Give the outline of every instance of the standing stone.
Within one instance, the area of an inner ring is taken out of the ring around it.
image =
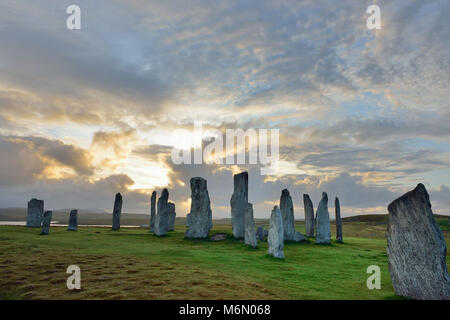
[[[69,219],[68,230],[73,231],[77,231],[78,223],[77,219],[78,211],[79,210],[72,210],[70,213]]]
[[[154,231],[154,233],[158,236],[162,236],[166,235],[168,228],[169,207],[168,203],[169,193],[167,189],[165,188],[162,192],[160,198],[158,199],[157,206],[157,212],[155,220]]]
[[[44,201],[33,198],[28,203],[27,215],[26,226],[29,227],[41,227],[41,222],[43,217],[44,211]]]
[[[322,198],[317,209],[316,216],[316,244],[331,244],[331,236],[329,216],[328,207],[328,197],[325,191],[322,194]]]
[[[440,229],[434,218],[428,193],[423,184],[418,184],[416,188],[395,200],[388,206],[389,218],[387,232],[387,249],[389,264],[389,269],[393,286],[397,295],[413,299],[440,300],[450,300],[450,279],[446,264],[446,242]]]
[[[337,242],[343,242],[342,227],[342,221],[340,211],[340,203],[338,198],[336,196],[335,201],[335,210],[336,234],[336,238]]]
[[[295,242],[299,242],[306,241],[306,237],[302,234],[299,232],[295,232],[293,240]]]
[[[315,223],[314,218],[314,211],[313,204],[308,194],[303,194],[304,207],[305,215],[305,222],[306,236],[309,237],[314,237],[314,227]]]
[[[52,216],[52,211],[46,211],[43,216],[42,225],[41,234],[46,235],[50,234],[49,233]]]
[[[169,210],[168,215],[168,224],[167,231],[174,231],[176,214],[175,208],[175,204],[171,202],[169,202],[168,205]]]
[[[185,238],[192,239],[206,238],[209,236],[209,232],[212,227],[212,211],[211,211],[209,194],[207,188],[207,181],[200,177],[195,177],[190,179],[191,195],[191,208],[189,213],[186,218],[186,224],[188,228],[185,233]]]
[[[252,246],[253,248],[257,248],[257,242],[255,230],[255,226],[253,214],[253,208],[251,203],[249,203],[246,210],[245,215],[245,241],[244,239],[245,244]]]
[[[245,230],[245,213],[248,203],[248,172],[242,172],[242,173],[234,175],[234,191],[230,202],[231,206],[231,210],[232,228],[233,235],[236,239],[240,239],[244,238]]]
[[[284,240],[287,241],[294,241],[295,232],[294,219],[294,212],[292,199],[287,189],[283,189],[280,199],[280,209],[282,216],[283,220]]]
[[[121,194],[119,193],[117,193],[115,197],[115,199],[113,213],[112,230],[119,230],[120,228],[120,223],[122,207],[123,200]]]
[[[154,232],[155,219],[156,213],[156,195],[157,195],[156,191],[154,191],[152,192],[151,201],[150,220],[150,232]]]
[[[271,214],[270,225],[268,237],[268,246],[269,244],[268,254],[280,259],[284,259],[284,254],[283,250],[284,244],[284,237],[283,222],[280,210],[278,206],[275,206]]]
[[[264,241],[264,231],[263,227],[259,226],[257,229],[256,234],[257,239],[261,241]]]

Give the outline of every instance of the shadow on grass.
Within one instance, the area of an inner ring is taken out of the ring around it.
[[[290,241],[284,241],[284,246],[299,246],[308,245],[312,244],[312,242],[308,240],[305,240],[300,242]],[[266,240],[265,242],[267,242]]]
[[[265,258],[270,261],[274,261],[282,263],[286,262],[285,261],[285,259],[276,258],[273,256],[269,254],[267,254],[266,253]]]

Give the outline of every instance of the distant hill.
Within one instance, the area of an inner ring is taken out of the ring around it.
[[[90,210],[79,210],[78,223],[81,225],[111,225],[112,213],[107,213],[93,212]],[[0,221],[26,221],[27,209],[25,208],[0,208]],[[360,215],[343,218],[343,222],[362,222],[377,225],[387,224],[388,219],[388,215],[381,215],[370,214],[366,215]],[[136,226],[149,225],[149,214],[122,213],[121,222],[122,225]],[[67,225],[69,216],[70,209],[62,209],[60,210],[54,210],[52,221]],[[231,225],[231,218],[226,218],[224,219],[214,219],[214,225]],[[270,219],[263,219],[255,218],[255,223],[257,226],[262,225],[268,225]],[[176,225],[185,225],[185,217],[176,217]],[[447,218],[447,216],[441,215],[435,215],[436,218]],[[300,220],[296,220],[296,224],[303,222]],[[331,215],[332,221],[333,222],[333,215]]]
[[[365,215],[360,215],[349,217],[342,218],[343,222],[370,222],[380,224],[387,224],[388,220],[388,214],[376,215],[378,214],[369,214]],[[434,217],[437,219],[444,218],[448,218],[448,216],[435,214]]]

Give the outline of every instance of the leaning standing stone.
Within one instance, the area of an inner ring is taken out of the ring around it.
[[[314,216],[314,211],[313,204],[308,194],[303,194],[304,207],[305,215],[305,222],[306,236],[309,237],[314,237],[314,223],[315,225]]]
[[[167,231],[174,231],[175,221],[176,215],[175,204],[171,202],[169,202],[168,205],[168,224]]]
[[[168,227],[168,223],[169,209],[168,203],[169,193],[167,189],[165,188],[162,192],[157,204],[157,211],[154,228],[156,228],[155,229],[154,233],[159,236],[161,236],[166,235]]]
[[[41,234],[46,235],[50,234],[49,233],[50,226],[52,217],[52,211],[46,211],[43,216],[42,225]]]
[[[387,249],[391,279],[396,294],[413,299],[440,300],[450,300],[450,278],[447,270],[446,259],[446,242],[440,229],[434,218],[428,193],[423,184],[419,184],[416,188],[395,200],[388,206],[389,218],[387,232]]]
[[[151,199],[151,203],[150,220],[150,231],[153,232],[154,232],[155,219],[156,213],[156,191],[153,191],[152,194]]]
[[[77,220],[78,210],[73,210],[70,212],[69,221],[68,230],[73,231],[77,231],[78,224]]]
[[[328,207],[328,198],[326,192],[322,192],[322,198],[317,209],[316,216],[316,244],[331,244],[331,236],[329,216]]]
[[[230,202],[231,206],[231,210],[232,228],[233,235],[236,239],[240,239],[244,238],[245,228],[245,213],[248,203],[248,172],[242,172],[242,173],[234,175],[234,191]]]
[[[209,194],[207,188],[207,181],[200,177],[194,177],[190,179],[191,195],[191,204],[190,213],[187,215],[186,220],[187,229],[184,236],[189,239],[197,239],[206,238],[209,236],[209,232],[212,227],[212,211],[211,211]]]
[[[283,189],[280,199],[280,209],[283,220],[284,240],[287,241],[294,241],[295,232],[294,219],[294,212],[292,199],[287,189]]]
[[[253,214],[253,208],[251,203],[249,203],[246,210],[245,215],[245,241],[244,239],[245,244],[252,246],[253,248],[257,248],[257,242],[255,230],[255,226]]]
[[[340,211],[340,203],[338,198],[336,196],[335,201],[335,213],[336,227],[337,233],[336,238],[337,242],[343,242],[342,227],[342,221]]]
[[[269,247],[268,251],[269,255],[271,255],[276,258],[284,259],[284,254],[283,250],[284,244],[284,236],[283,223],[281,213],[279,207],[275,206],[271,214],[270,225],[268,237],[268,243]]]
[[[306,237],[302,234],[299,232],[295,232],[294,236],[293,241],[298,242],[306,241]]]
[[[119,193],[117,193],[115,197],[115,199],[113,213],[112,230],[119,230],[120,228],[120,223],[122,207],[123,200],[121,194]]]
[[[33,198],[28,203],[27,215],[26,226],[29,227],[41,227],[41,222],[43,217],[44,211],[44,201]]]

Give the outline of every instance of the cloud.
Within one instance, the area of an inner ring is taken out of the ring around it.
[[[46,166],[44,161],[33,155],[31,145],[16,143],[3,139],[0,140],[0,147],[1,151],[0,156],[0,184],[8,186],[21,185],[32,182],[36,176],[42,173]]]
[[[24,137],[4,136],[0,138],[0,148],[2,151],[0,154],[0,183],[6,185],[21,185],[32,182],[34,179],[47,178],[59,178],[63,176],[77,176],[75,175],[89,176],[93,174],[94,169],[91,163],[91,159],[90,154],[86,151],[74,146],[65,144],[60,141],[36,137]]]
[[[366,28],[366,3],[349,0],[338,1],[256,0],[231,2],[191,1],[79,1],[82,11],[82,31],[69,31],[65,26],[66,8],[72,2],[44,0],[20,3],[6,0],[0,4],[2,50],[0,56],[0,179],[5,205],[21,202],[36,190],[53,204],[64,206],[64,200],[75,206],[108,207],[115,192],[122,190],[126,196],[128,209],[147,213],[146,192],[167,186],[180,214],[188,212],[189,178],[197,175],[207,178],[215,213],[220,217],[229,216],[229,201],[232,191],[232,174],[240,170],[249,169],[251,180],[250,194],[257,216],[267,216],[284,186],[292,190],[297,213],[301,213],[301,193],[310,192],[316,204],[323,190],[339,196],[349,212],[384,212],[385,204],[416,183],[429,179],[431,193],[442,210],[450,206],[445,200],[448,187],[442,177],[448,175],[450,146],[448,140],[450,67],[450,26],[447,21],[450,10],[449,1],[416,2],[378,0],[382,13],[382,30],[372,31]],[[188,144],[194,120],[203,120],[205,129],[280,128],[280,153],[284,172],[276,177],[261,177],[258,166],[174,166],[169,159],[173,145]],[[176,135],[179,128],[187,129],[186,135]]]
[[[437,210],[445,214],[449,214],[450,212],[449,210],[450,206],[450,190],[449,186],[441,185],[436,188],[436,190],[431,190],[430,193],[430,198],[433,206],[433,210]]]

